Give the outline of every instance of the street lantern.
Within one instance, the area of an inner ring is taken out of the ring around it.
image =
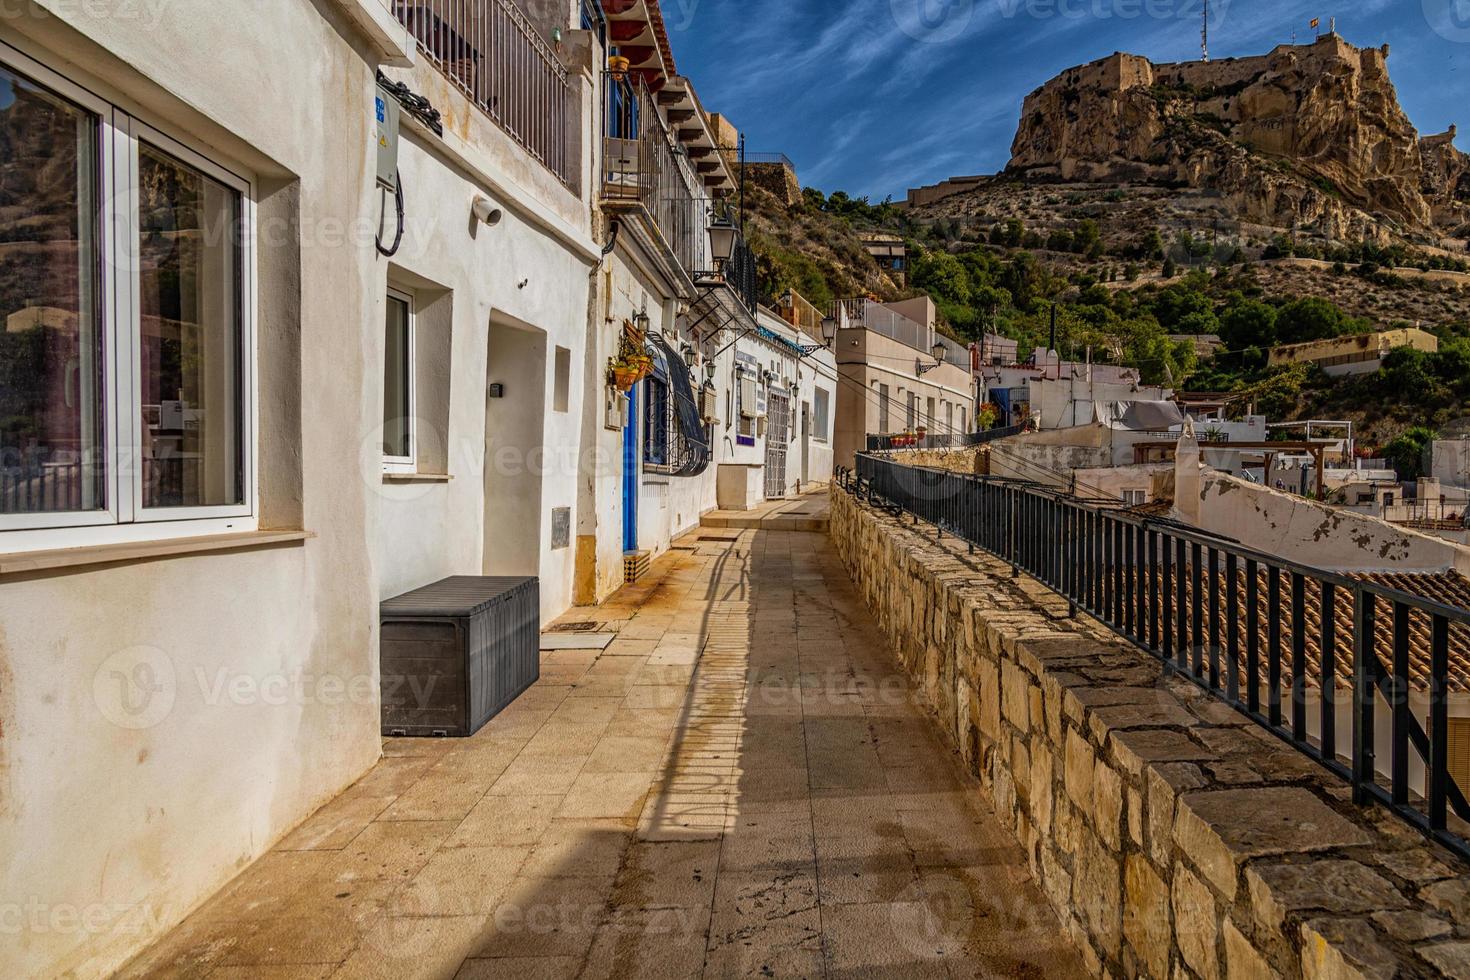
[[[834,318],[829,317],[822,320],[820,327],[822,339],[827,347],[831,347],[835,342],[838,330],[838,321]]]
[[[941,342],[936,342],[933,347],[931,352],[936,361],[942,363],[945,359],[947,352],[946,346]]]
[[[712,257],[717,269],[723,267],[725,263],[729,261],[733,255],[738,228],[726,216],[722,216],[711,223],[708,229]]]

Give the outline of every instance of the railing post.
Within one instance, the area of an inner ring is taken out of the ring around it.
[[[1431,655],[1429,697],[1429,730],[1430,752],[1426,763],[1428,775],[1427,802],[1429,823],[1432,830],[1441,831],[1446,828],[1448,784],[1449,778],[1447,688],[1448,671],[1449,623],[1443,616],[1434,615],[1431,622]]]
[[[1362,805],[1369,802],[1371,795],[1368,788],[1375,782],[1374,726],[1374,680],[1368,661],[1375,656],[1375,606],[1373,596],[1360,587],[1354,590],[1354,675],[1353,698],[1353,796],[1355,803]]]

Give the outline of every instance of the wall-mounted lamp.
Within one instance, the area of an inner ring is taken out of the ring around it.
[[[738,230],[727,216],[721,216],[711,223],[708,229],[712,257],[715,263],[716,270],[720,270],[731,258],[733,254]]]
[[[944,365],[947,349],[943,343],[936,342],[931,351],[936,363],[930,365],[926,365],[920,360],[916,360],[916,376],[922,376],[928,372]]]
[[[647,334],[651,326],[651,319],[645,310],[637,313],[634,317],[634,323],[637,330],[643,334]]]

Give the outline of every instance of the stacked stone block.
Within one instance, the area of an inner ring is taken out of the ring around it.
[[[835,546],[936,721],[1027,853],[1031,869],[1096,976],[1200,979],[1470,976],[1470,868],[1380,807],[1355,807],[1348,785],[1285,743],[1083,615],[1069,619],[1067,603],[1035,582],[925,526],[876,511],[834,487],[831,526]]]

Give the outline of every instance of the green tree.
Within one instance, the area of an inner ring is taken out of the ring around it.
[[[1255,300],[1243,300],[1230,306],[1220,319],[1220,336],[1227,350],[1245,350],[1251,348],[1268,348],[1277,344],[1277,310],[1273,307]]]
[[[1389,442],[1383,451],[1384,455],[1393,465],[1401,480],[1414,480],[1423,474],[1423,458],[1426,447],[1436,438],[1437,433],[1425,426],[1415,426],[1406,430]]]
[[[1340,309],[1328,300],[1316,297],[1302,297],[1288,303],[1280,309],[1276,321],[1277,333],[1283,343],[1296,343],[1336,337],[1348,331],[1345,317]]]
[[[968,272],[959,259],[947,252],[931,251],[920,256],[912,265],[910,276],[912,284],[937,299],[942,299],[958,305],[968,305],[971,299],[971,284]]]

